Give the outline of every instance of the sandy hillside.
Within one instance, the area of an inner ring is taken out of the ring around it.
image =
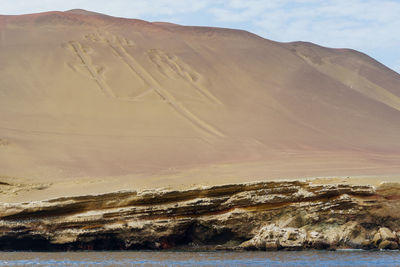
[[[187,27],[166,23],[151,23],[139,20],[116,18],[80,10],[0,17],[0,182],[18,187],[17,193],[29,188],[32,194],[62,194],[164,186],[182,186],[196,184],[215,184],[267,179],[333,176],[368,176],[388,179],[400,174],[400,75],[365,55],[349,49],[329,49],[309,43],[281,43],[270,41],[244,31],[201,27]]]

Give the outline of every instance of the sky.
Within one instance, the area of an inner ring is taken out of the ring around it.
[[[65,0],[0,0],[0,14],[13,15],[57,10],[62,11],[79,8],[115,16],[141,19],[149,21],[164,21],[187,25],[209,26],[233,28],[247,30],[268,39],[284,42],[297,41],[307,41],[325,46],[339,48],[352,48],[368,54],[382,63],[400,73],[400,0],[191,0]]]

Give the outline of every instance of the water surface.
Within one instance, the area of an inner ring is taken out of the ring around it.
[[[283,252],[144,252],[139,252],[42,252],[0,252],[0,266],[400,266],[400,251],[376,251],[372,252],[366,251],[317,251]]]

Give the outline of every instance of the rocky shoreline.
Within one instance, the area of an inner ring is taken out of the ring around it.
[[[292,250],[315,249],[398,249],[400,233],[400,184],[390,183],[383,183],[378,186],[342,184],[315,184],[310,181],[276,181],[236,184],[195,188],[187,190],[174,190],[160,189],[137,191],[122,191],[105,194],[68,197],[25,203],[0,203],[0,250],[26,250],[49,251],[86,250],[133,250],[146,249],[154,250],[173,249],[196,250]]]

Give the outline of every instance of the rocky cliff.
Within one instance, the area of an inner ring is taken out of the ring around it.
[[[398,249],[400,230],[400,184],[383,183],[376,187],[365,185],[335,184],[326,185],[317,184],[310,181],[285,181],[248,183],[196,188],[178,191],[160,189],[136,191],[121,191],[107,194],[60,198],[26,203],[0,203],[0,250],[74,250],[78,249],[95,250],[156,249],[226,249],[281,250],[354,248],[371,249]]]

